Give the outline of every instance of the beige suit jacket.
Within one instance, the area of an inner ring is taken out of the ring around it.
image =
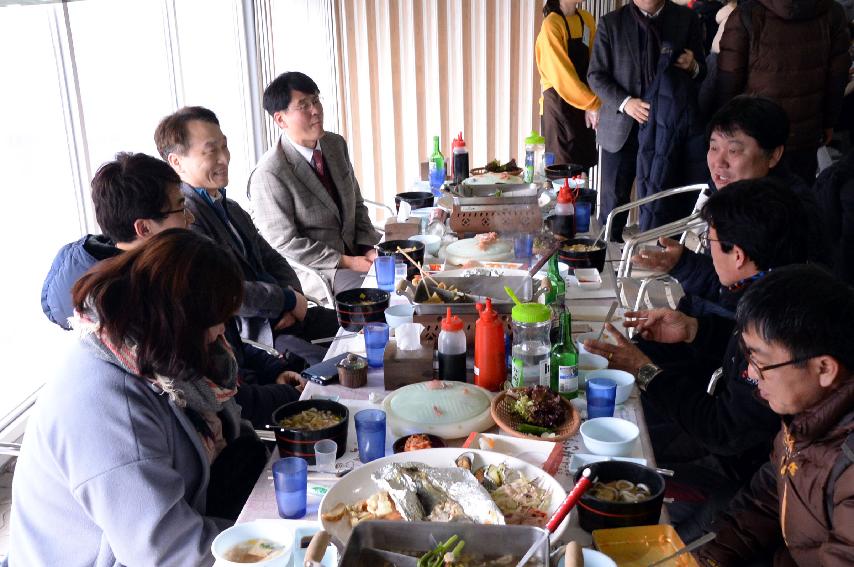
[[[254,211],[254,220],[263,236],[280,254],[320,270],[332,283],[341,255],[357,255],[361,246],[372,246],[379,241],[380,235],[372,226],[349,156],[346,141],[336,134],[327,131],[320,141],[328,172],[332,176],[341,204],[340,212],[307,160],[283,137],[261,157],[248,182],[248,191]],[[319,295],[317,285],[300,272],[300,278],[309,295]]]

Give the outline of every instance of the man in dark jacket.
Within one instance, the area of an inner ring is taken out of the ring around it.
[[[854,285],[854,150],[849,150],[848,154],[820,174],[814,187],[815,196],[823,215],[831,246],[831,263],[835,275],[850,285]]]
[[[739,350],[732,320],[716,316],[693,318],[678,311],[660,309],[626,314],[628,327],[635,327],[643,339],[668,346],[682,342],[697,358],[716,356],[720,366],[709,383],[709,375],[674,370],[665,360],[654,360],[611,328],[618,341],[617,345],[601,342],[584,345],[592,352],[609,357],[610,366],[635,373],[644,403],[654,451],[659,464],[679,471],[675,478],[680,483],[700,492],[707,499],[703,508],[684,504],[670,509],[674,522],[685,537],[697,536],[714,515],[766,460],[771,441],[778,428],[777,417],[754,396],[755,383],[746,376],[747,363]],[[802,207],[792,191],[767,179],[738,181],[726,190],[712,194],[700,213],[710,226],[704,236],[721,283],[735,299],[770,271],[779,267],[804,261]]]
[[[241,333],[243,337],[271,346],[280,351],[292,351],[313,364],[321,362],[327,350],[325,346],[310,344],[311,340],[335,336],[339,327],[335,311],[319,306],[309,307],[296,273],[286,260],[260,235],[249,214],[226,195],[230,157],[226,138],[214,113],[204,107],[185,107],[160,120],[154,136],[159,153],[179,175],[182,181],[181,191],[194,218],[190,228],[209,237],[234,254],[244,273],[244,298],[238,315],[241,320]]]
[[[798,223],[807,225],[808,233],[803,244],[809,260],[830,264],[829,244],[824,227],[827,221],[815,202],[813,191],[797,176],[792,174],[781,161],[784,154],[784,146],[789,133],[787,116],[781,106],[767,98],[750,96],[739,96],[730,101],[713,116],[707,128],[708,146],[707,163],[711,176],[711,185],[719,191],[736,181],[769,177],[792,189],[802,202],[806,214]],[[636,266],[653,271],[668,273],[679,281],[687,297],[684,306],[689,314],[696,312],[706,302],[717,304],[733,314],[734,303],[728,307],[722,304],[720,296],[721,284],[708,254],[698,254],[688,250],[676,240],[662,237],[659,242],[663,248],[659,251],[644,249],[632,259]]]
[[[179,188],[180,179],[163,161],[144,154],[119,154],[115,161],[103,165],[92,181],[92,196],[98,223],[104,231],[104,235],[88,235],[63,247],[54,260],[42,288],[42,308],[50,320],[65,329],[70,329],[69,319],[73,316],[71,289],[78,279],[95,264],[142,244],[151,236],[169,228],[186,228],[194,219]],[[238,361],[240,384],[236,400],[242,407],[242,416],[258,428],[268,424],[274,409],[300,396],[293,386],[299,384],[297,372],[306,366],[302,359],[289,353],[278,358],[241,341],[236,323],[233,319],[226,323],[226,336]]]
[[[603,224],[608,214],[616,206],[627,203],[635,176],[638,148],[638,127],[649,120],[650,104],[644,98],[655,77],[661,51],[667,45],[675,55],[674,67],[685,73],[699,85],[705,74],[705,60],[699,23],[695,15],[687,8],[675,5],[670,0],[634,0],[628,4],[602,17],[596,35],[588,73],[588,84],[602,101],[596,139],[602,149],[602,206],[600,210],[600,220]],[[620,239],[626,220],[625,214],[615,217],[613,238]]]
[[[818,268],[794,265],[774,272],[755,284],[745,295],[738,308],[737,325],[749,369],[748,377],[757,383],[757,396],[782,418],[782,428],[774,441],[771,457],[713,527],[718,537],[700,550],[699,557],[702,565],[720,567],[749,565],[772,554],[774,566],[809,566],[838,567],[854,565],[854,440],[854,342],[849,328],[854,317],[854,290]]]
[[[788,115],[791,129],[786,146],[786,160],[792,170],[810,186],[814,183],[817,166],[817,149],[830,141],[841,109],[850,60],[848,52],[849,34],[843,8],[834,0],[749,0],[740,4],[727,20],[721,41],[716,86],[719,107],[741,93],[766,96],[782,105]]]

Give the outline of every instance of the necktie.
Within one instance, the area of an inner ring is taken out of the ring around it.
[[[319,149],[314,149],[312,157],[312,163],[314,167],[316,172],[321,179],[325,178],[325,174],[322,153]]]

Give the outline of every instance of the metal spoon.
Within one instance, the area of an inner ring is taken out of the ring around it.
[[[602,340],[601,339],[608,323],[612,320],[614,314],[618,306],[618,301],[613,301],[605,318],[602,328],[596,338],[596,341]]]
[[[709,532],[709,533],[695,540],[676,552],[668,556],[649,564],[648,567],[654,567],[662,564],[684,554],[692,551],[711,541],[716,538],[716,532]]]

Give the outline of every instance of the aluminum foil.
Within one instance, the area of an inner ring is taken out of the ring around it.
[[[409,521],[466,521],[481,524],[505,524],[503,514],[487,492],[468,470],[454,467],[432,467],[419,463],[388,463],[371,476],[380,489],[387,491],[402,516]]]

